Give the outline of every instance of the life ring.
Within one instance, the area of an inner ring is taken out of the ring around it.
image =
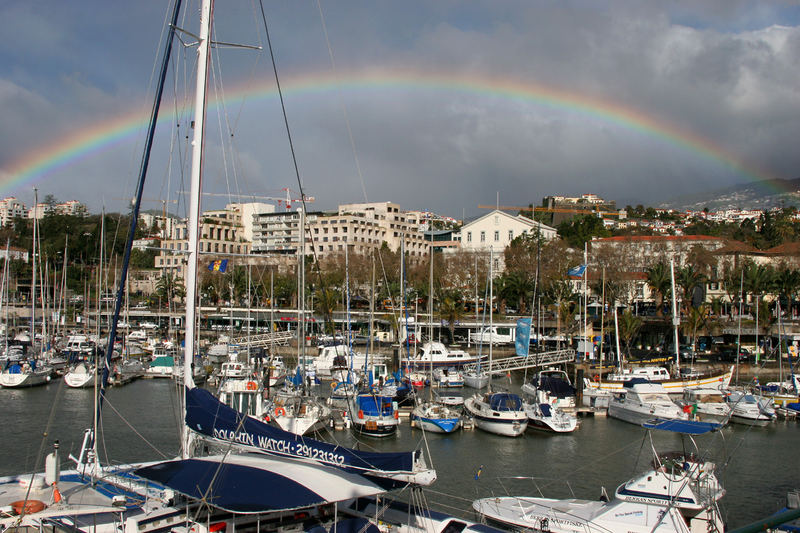
[[[598,383],[600,381],[600,377],[599,374],[595,374],[593,378],[594,382]]]
[[[257,390],[258,386],[256,382],[254,381],[248,381],[246,384],[246,390]]]
[[[337,387],[338,383],[339,382],[335,381],[336,380],[332,381],[330,386],[333,391],[336,387]]]
[[[39,500],[19,500],[11,503],[11,506],[14,513],[18,515],[27,514],[31,514],[39,512],[46,508],[46,504]]]
[[[278,406],[280,407],[276,407],[274,412],[276,417],[283,416],[287,415],[286,414],[286,410],[282,407]]]

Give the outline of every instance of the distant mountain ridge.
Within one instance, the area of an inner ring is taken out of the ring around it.
[[[658,207],[666,209],[689,210],[702,210],[707,207],[711,211],[718,211],[728,209],[756,209],[763,210],[778,207],[800,206],[800,178],[787,180],[776,179],[736,185],[718,190],[681,196],[669,201],[661,203]]]

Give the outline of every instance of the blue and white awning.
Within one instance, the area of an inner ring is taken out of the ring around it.
[[[362,476],[333,468],[284,458],[277,458],[261,455],[247,454],[202,457],[189,459],[168,461],[137,469],[136,474],[172,489],[190,498],[206,502],[210,505],[226,511],[238,513],[257,513],[305,508],[317,505],[376,495],[385,491]]]
[[[703,434],[720,429],[723,424],[689,420],[675,420],[653,419],[642,424],[642,426],[648,429],[655,429],[691,435],[698,435]]]

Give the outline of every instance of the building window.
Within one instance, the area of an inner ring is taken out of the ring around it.
[[[472,242],[472,237],[471,232],[467,232],[467,242]]]
[[[500,238],[500,233],[499,231],[495,231],[494,234],[494,240],[495,242],[499,242]]]
[[[509,230],[508,233],[508,237],[509,241],[512,241],[514,237],[513,234],[513,230]]]
[[[485,231],[481,231],[480,234],[480,242],[485,242],[485,236],[486,238]]]

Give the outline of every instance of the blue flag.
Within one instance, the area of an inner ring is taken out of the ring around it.
[[[517,320],[515,341],[516,355],[521,356],[527,356],[529,353],[529,348],[531,324],[531,318],[523,318]]]
[[[567,271],[567,275],[571,277],[582,277],[586,269],[586,265],[584,263],[583,265],[579,265],[575,267],[571,268]]]
[[[208,270],[213,272],[214,271],[218,271],[223,273],[226,271],[228,260],[226,259],[224,260],[218,260],[214,261],[208,265]]]

